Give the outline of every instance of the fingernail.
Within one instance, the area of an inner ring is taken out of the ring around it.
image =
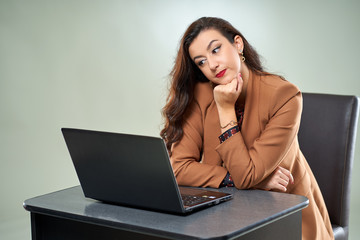
[[[239,76],[242,78],[241,72],[240,71]]]

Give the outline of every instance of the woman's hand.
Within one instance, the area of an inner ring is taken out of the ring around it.
[[[240,94],[242,89],[243,81],[241,77],[241,76],[240,72],[230,83],[222,85],[217,85],[214,89],[214,99],[218,108],[224,110],[233,110],[234,108],[235,103],[237,100]]]
[[[289,183],[294,184],[294,179],[291,173],[286,169],[279,166],[273,173],[262,182],[255,187],[266,190],[277,190],[282,192],[286,192],[287,191],[287,187]]]

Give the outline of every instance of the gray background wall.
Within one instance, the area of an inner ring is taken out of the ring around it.
[[[60,127],[74,127],[158,136],[162,125],[160,110],[164,104],[167,91],[167,77],[173,62],[180,37],[191,22],[202,16],[215,16],[227,19],[244,34],[263,57],[268,70],[281,74],[305,92],[335,93],[360,96],[359,70],[360,42],[360,1],[282,1],[278,0],[216,1],[203,0],[195,1],[155,1],[135,0],[130,1],[40,0],[27,1],[13,0],[0,0],[0,163],[0,239],[30,239],[30,215],[21,206],[25,199],[76,185],[78,181],[60,131]],[[360,230],[357,226],[360,221],[360,191],[359,187],[360,147],[357,143],[351,199],[350,239],[356,239],[360,234]]]

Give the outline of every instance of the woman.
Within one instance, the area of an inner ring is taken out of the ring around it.
[[[170,92],[163,112],[166,122],[160,135],[165,139],[171,158],[171,162],[179,185],[206,187],[234,186],[239,189],[256,188],[281,191],[306,196],[309,200],[309,206],[303,210],[302,226],[303,239],[333,239],[332,229],[326,207],[319,188],[311,170],[300,150],[297,138],[302,108],[302,96],[298,88],[281,77],[264,71],[258,55],[240,32],[227,22],[221,19],[204,17],[197,20],[188,27],[182,39],[174,67],[171,74],[172,80]]]

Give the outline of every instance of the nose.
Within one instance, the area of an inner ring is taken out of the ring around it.
[[[218,68],[218,63],[215,58],[211,57],[209,57],[207,61],[208,61],[209,68],[212,70],[216,70],[217,66]]]

